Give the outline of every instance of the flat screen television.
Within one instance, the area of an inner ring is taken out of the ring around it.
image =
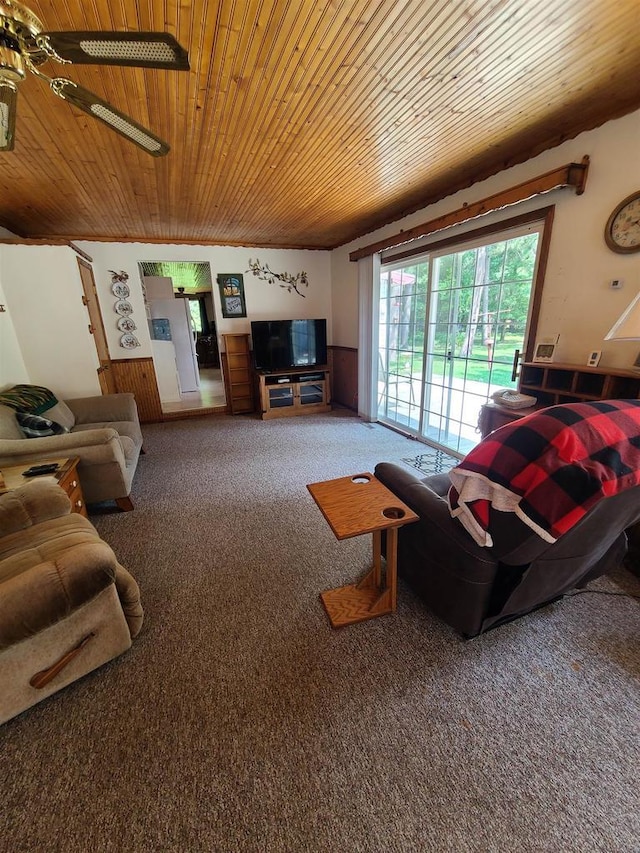
[[[325,319],[304,319],[302,320],[267,320],[250,322],[255,369],[267,372],[285,371],[297,367],[311,367],[327,364],[327,340]]]

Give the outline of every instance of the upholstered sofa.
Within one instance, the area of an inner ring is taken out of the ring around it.
[[[0,496],[0,723],[6,721],[128,649],[141,628],[143,615],[137,583],[119,563],[113,551],[84,516],[71,512],[71,504],[66,494],[52,477],[38,479]]]
[[[59,433],[27,438],[17,419],[18,411],[29,399],[29,388],[47,391],[36,386],[15,386],[0,393],[0,466],[11,466],[59,457],[79,457],[78,472],[86,504],[113,501],[123,510],[134,509],[130,493],[143,441],[134,395],[129,393],[70,399],[62,401],[51,395],[47,402],[32,410],[36,415],[53,422]],[[39,400],[35,393],[32,399]]]

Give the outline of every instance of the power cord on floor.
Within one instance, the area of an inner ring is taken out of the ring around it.
[[[595,594],[630,598],[633,599],[640,600],[640,595],[636,595],[624,592],[616,592],[603,590],[587,589],[580,589],[582,590],[577,590],[567,593],[562,597],[575,597],[576,595],[588,593]]]

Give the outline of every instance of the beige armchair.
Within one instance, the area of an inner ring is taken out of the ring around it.
[[[130,574],[119,564],[113,551],[87,519],[71,510],[70,500],[54,479],[47,476],[0,496],[0,686],[0,723],[5,722],[128,649],[141,628],[143,616],[138,586]]]
[[[124,393],[56,401],[56,405],[43,412],[43,416],[60,424],[68,432],[44,437],[26,438],[17,421],[16,414],[19,404],[12,401],[12,388],[0,395],[0,400],[7,399],[10,404],[0,404],[0,467],[18,465],[59,457],[80,457],[78,472],[86,504],[113,500],[123,511],[134,509],[130,495],[132,484],[143,442],[134,394]],[[13,386],[22,390],[31,386]]]

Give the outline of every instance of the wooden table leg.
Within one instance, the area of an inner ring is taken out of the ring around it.
[[[396,612],[397,596],[397,557],[398,535],[398,528],[390,528],[387,530],[386,553],[386,585],[390,592],[390,602],[391,612]]]
[[[382,583],[381,563],[382,559],[382,531],[374,531],[373,536],[373,567],[359,582],[321,593],[321,599],[330,620],[332,627],[337,628],[394,612],[396,608],[397,583],[396,574],[398,528],[387,528],[386,583]]]

